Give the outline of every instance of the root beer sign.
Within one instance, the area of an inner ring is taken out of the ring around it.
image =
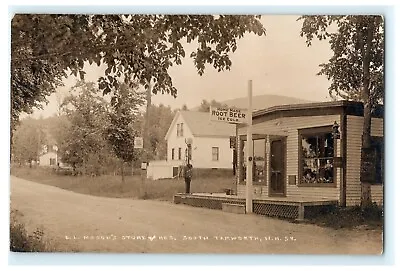
[[[210,117],[212,121],[218,121],[230,123],[246,123],[247,110],[232,108],[216,108],[210,107]]]

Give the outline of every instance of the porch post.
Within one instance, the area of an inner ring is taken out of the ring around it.
[[[253,194],[253,152],[252,129],[252,80],[248,80],[248,100],[247,127],[247,158],[246,181],[246,213],[253,213],[253,206],[252,202]]]
[[[270,151],[271,147],[270,142],[270,137],[268,134],[266,137],[265,160],[265,165],[266,183],[267,194],[269,197],[269,189],[271,172],[270,165]]]

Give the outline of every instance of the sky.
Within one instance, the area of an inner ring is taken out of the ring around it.
[[[253,81],[253,95],[271,94],[288,96],[313,101],[325,101],[329,100],[328,88],[329,82],[326,77],[316,75],[319,70],[319,64],[327,62],[332,54],[328,42],[315,40],[311,47],[306,47],[305,38],[300,37],[301,21],[295,21],[300,16],[286,15],[263,15],[261,21],[266,29],[266,36],[259,36],[248,33],[238,41],[238,48],[231,56],[232,66],[230,71],[217,72],[212,66],[206,66],[205,72],[202,76],[198,75],[192,60],[189,56],[191,51],[196,47],[192,44],[184,45],[187,57],[183,60],[182,65],[169,68],[174,85],[178,90],[178,97],[174,98],[168,94],[157,94],[152,96],[152,103],[168,105],[173,108],[180,108],[185,104],[190,108],[198,106],[203,99],[222,101],[247,96],[248,79]],[[37,118],[51,116],[57,112],[57,94],[53,94],[48,98],[49,102],[42,110],[35,110],[33,116]],[[86,68],[87,74],[85,80],[90,81],[96,81],[102,75],[104,68],[93,65]],[[58,96],[66,95],[77,79],[72,76],[64,80],[65,86],[57,89]]]

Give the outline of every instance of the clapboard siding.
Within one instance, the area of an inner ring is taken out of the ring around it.
[[[381,185],[372,185],[371,188],[371,193],[373,201],[377,203],[377,204],[382,206],[383,204],[384,199],[383,198],[383,186]]]
[[[360,176],[361,154],[362,137],[363,117],[353,116],[347,116],[347,155],[346,192],[346,202],[347,206],[360,205],[361,193]],[[372,118],[371,123],[371,136],[383,136],[383,119]],[[382,185],[371,185],[371,191],[372,201],[382,205],[383,199],[383,192]]]
[[[288,185],[288,175],[295,175],[298,183],[298,152],[299,148],[298,135],[298,130],[300,129],[324,126],[331,126],[336,121],[340,126],[340,115],[326,115],[324,116],[286,117],[267,121],[253,125],[253,134],[267,134],[272,135],[287,134],[287,139],[286,144],[287,148],[286,159],[286,190],[287,188],[286,197],[296,197],[319,198],[323,197],[332,199],[339,200],[341,176],[339,168],[337,171],[337,180],[336,187],[298,187],[298,185]],[[340,140],[337,140],[336,156],[340,156]],[[245,186],[238,185],[238,195],[245,192]],[[239,135],[246,135],[246,128],[244,127],[238,130]],[[262,190],[264,196],[268,196],[268,188]],[[269,148],[266,148],[268,154]]]

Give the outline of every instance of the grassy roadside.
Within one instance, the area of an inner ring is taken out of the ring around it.
[[[21,216],[23,216],[19,211],[15,210],[11,210],[10,215],[10,251],[15,252],[42,252],[51,251],[49,243],[43,240],[43,232],[41,229],[37,229],[34,233],[28,234],[24,224],[20,220]]]
[[[23,214],[19,211],[14,209],[10,211],[10,248],[9,246],[11,252],[74,252],[78,251],[74,248],[61,249],[60,245],[52,239],[45,235],[43,228],[38,228],[32,232],[28,232],[23,222]]]
[[[141,175],[126,176],[124,184],[121,181],[121,177],[106,175],[96,177],[84,176],[73,176],[56,174],[52,169],[47,168],[11,167],[11,174],[17,177],[36,182],[61,188],[79,193],[99,196],[119,198],[134,198],[149,199],[166,200],[171,201],[174,194],[184,192],[184,181],[180,179],[146,180],[143,185]],[[191,192],[220,192],[227,188],[232,188],[234,180],[232,176],[227,177],[219,176],[209,176],[205,177],[197,177],[192,180],[191,187]]]
[[[337,229],[345,228],[347,229],[370,230],[382,230],[384,220],[382,207],[375,204],[372,204],[363,209],[359,206],[353,206],[344,208],[336,207],[329,209],[319,215],[305,221],[307,223]]]
[[[172,201],[173,194],[184,192],[184,181],[180,179],[146,180],[143,188],[142,180],[140,175],[129,176],[125,177],[125,183],[121,183],[121,176],[98,176],[100,177],[58,175],[53,170],[44,168],[14,167],[11,170],[11,174],[18,177],[44,184],[54,186],[79,193],[105,197],[122,198],[131,198],[150,199]],[[306,220],[304,223],[337,229],[345,228],[348,229],[383,229],[383,218],[381,206],[372,205],[363,211],[359,206],[344,208],[336,208],[328,209],[314,217]],[[233,177],[225,177],[216,174],[210,175],[211,176],[194,178],[191,185],[191,192],[221,192],[226,188],[233,188],[234,184]]]

